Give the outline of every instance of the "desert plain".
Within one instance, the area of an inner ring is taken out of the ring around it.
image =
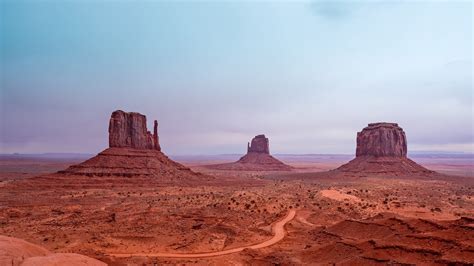
[[[223,163],[239,159],[236,155],[214,156],[177,156],[172,158],[211,178],[202,180],[170,180],[166,184],[154,178],[106,177],[91,176],[73,177],[65,175],[49,174],[81,162],[84,158],[52,158],[16,156],[2,156],[0,163],[0,235],[22,239],[56,253],[79,253],[111,265],[159,265],[163,264],[232,265],[265,265],[336,264],[357,265],[424,264],[438,265],[455,264],[472,264],[474,260],[474,168],[472,155],[422,155],[412,156],[414,160],[429,168],[443,174],[438,177],[377,175],[353,178],[328,176],[326,171],[336,168],[351,159],[352,155],[281,155],[275,157],[295,168],[290,171],[237,171],[208,169],[206,165]],[[281,240],[267,247],[244,248],[273,239],[272,225],[286,217],[290,211],[295,211],[295,216],[283,226],[287,233]],[[166,254],[185,254],[210,253],[201,257],[177,258]],[[240,252],[213,256],[212,252],[242,248]],[[20,265],[22,258],[10,261],[14,265]]]

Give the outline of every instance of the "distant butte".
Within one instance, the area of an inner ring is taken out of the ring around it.
[[[270,155],[269,148],[269,139],[262,134],[254,137],[251,142],[247,144],[247,154],[240,158],[237,162],[221,164],[212,165],[206,166],[209,168],[219,170],[231,170],[254,171],[289,171],[293,169],[291,166],[287,165]]]
[[[247,153],[255,152],[256,153],[261,153],[270,154],[269,151],[269,139],[265,137],[265,135],[261,134],[263,135],[258,135],[253,138],[250,144],[249,142],[247,148]]]
[[[428,175],[435,173],[427,169],[416,163],[407,157],[407,142],[405,133],[402,128],[395,123],[379,122],[381,123],[371,123],[360,132],[357,133],[357,137],[356,158],[336,169],[335,171],[361,175],[368,174],[389,174],[393,175],[414,174]]]
[[[188,168],[170,159],[161,151],[158,134],[158,124],[156,120],[154,122],[154,130],[153,134],[147,130],[146,123],[146,117],[140,113],[117,110],[112,113],[109,123],[109,148],[101,152],[96,156],[80,164],[74,165],[63,171],[58,172],[59,174],[68,175],[108,177],[152,177],[161,179],[167,181],[173,180],[194,179],[205,176],[192,171]]]

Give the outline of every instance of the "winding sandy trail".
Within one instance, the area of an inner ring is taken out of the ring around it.
[[[213,252],[199,253],[126,253],[108,254],[115,257],[131,257],[135,256],[144,257],[158,257],[181,258],[195,258],[210,257],[230,254],[240,252],[246,249],[258,249],[270,246],[280,241],[285,237],[286,233],[284,226],[295,217],[296,211],[294,210],[290,210],[285,218],[277,222],[272,225],[272,231],[274,235],[272,238],[261,243],[247,246],[239,247],[231,249]]]

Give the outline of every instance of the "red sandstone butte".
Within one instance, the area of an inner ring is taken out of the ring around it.
[[[160,151],[161,149],[158,140],[158,135],[157,130],[158,124],[156,120],[154,122],[154,133],[147,131],[146,120],[146,116],[139,113],[133,112],[128,113],[120,110],[117,110],[112,113],[109,123],[109,148],[123,148],[146,149],[152,149]]]
[[[261,134],[263,135],[258,135],[253,138],[251,142],[252,143],[248,143],[247,152],[248,153],[252,152],[269,154],[269,139],[265,137],[265,135]]]
[[[393,175],[416,174],[433,174],[434,172],[427,169],[416,163],[407,157],[407,142],[405,133],[402,128],[395,123],[379,122],[381,123],[371,123],[360,132],[357,133],[357,137],[356,158],[336,169],[336,171],[351,173],[357,175],[363,175],[368,173],[373,174],[388,174]]]
[[[288,171],[292,169],[292,167],[285,164],[269,154],[269,139],[262,134],[254,137],[251,142],[247,144],[247,154],[240,158],[237,162],[213,165],[207,166],[208,168],[220,170],[231,170],[254,171]]]
[[[176,162],[170,159],[162,152],[159,144],[158,129],[158,124],[156,120],[154,122],[154,129],[153,134],[147,130],[146,123],[146,117],[140,113],[117,110],[112,113],[109,123],[109,148],[101,152],[96,156],[82,163],[71,166],[67,169],[58,173],[64,175],[69,175],[95,177],[109,176],[130,177],[156,177],[166,181],[181,180],[201,180],[208,177],[192,171],[187,167]]]
[[[395,123],[374,123],[370,124],[360,132],[357,133],[357,141],[356,156],[371,156],[380,157],[385,156],[406,157],[407,153],[407,143],[405,133],[402,128]]]

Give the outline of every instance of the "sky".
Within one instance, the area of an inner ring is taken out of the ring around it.
[[[166,154],[181,155],[246,153],[247,142],[254,136],[263,133],[270,137],[270,152],[275,153],[354,153],[356,133],[369,123],[382,121],[398,123],[406,132],[409,151],[474,152],[473,85],[473,18],[474,4],[470,1],[258,1],[145,1],[39,1],[1,0],[0,9],[0,153],[33,153],[54,152],[97,153],[108,146],[108,120],[113,110],[135,111],[147,115],[149,129],[154,119],[158,119],[160,143]]]

